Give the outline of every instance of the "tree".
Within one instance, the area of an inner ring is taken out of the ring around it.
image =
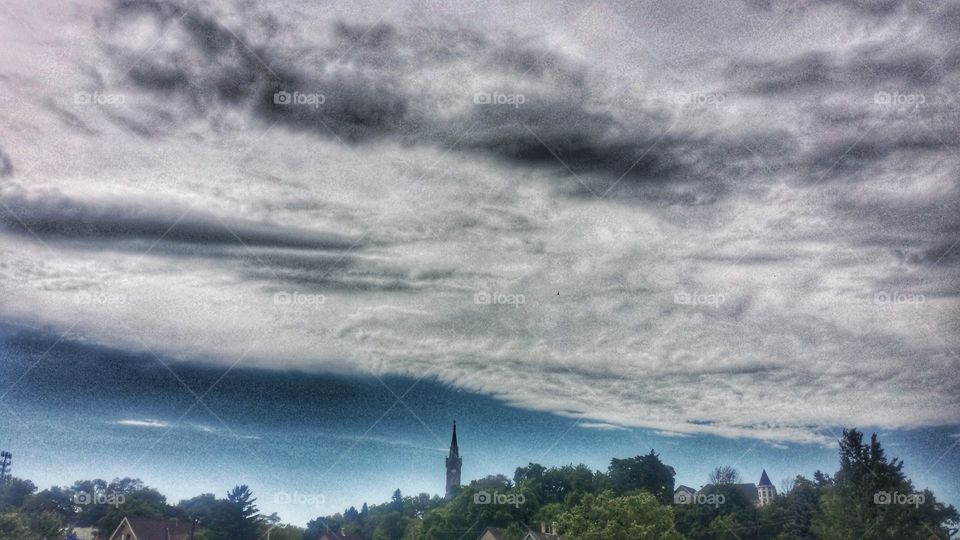
[[[682,536],[673,528],[674,516],[671,508],[659,504],[655,497],[648,493],[619,497],[615,496],[613,492],[608,491],[598,495],[589,494],[585,496],[580,503],[561,515],[558,520],[559,530],[562,537],[578,540],[682,540]]]
[[[513,478],[514,484],[520,484],[525,481],[536,481],[541,480],[546,469],[543,465],[532,463],[525,467],[517,467]]]
[[[11,477],[6,483],[0,484],[0,512],[7,512],[18,508],[22,506],[28,497],[36,492],[37,488],[31,481],[22,479],[15,477]]]
[[[76,514],[76,507],[71,493],[67,490],[56,485],[51,488],[41,491],[26,498],[21,508],[21,512],[28,515],[32,514],[36,515],[45,512],[49,512],[55,514],[63,521],[72,521]]]
[[[626,494],[638,490],[644,490],[654,495],[661,503],[668,504],[672,503],[673,497],[675,472],[673,468],[664,464],[652,449],[649,454],[625,459],[612,459],[608,470],[613,491],[617,494]]]
[[[709,474],[709,483],[717,485],[724,484],[737,484],[741,482],[741,477],[738,471],[734,467],[727,465],[717,467]]]
[[[101,505],[101,509],[106,510],[96,522],[97,528],[110,534],[115,530],[125,516],[134,516],[160,518],[167,516],[170,510],[166,503],[166,498],[159,491],[144,484],[140,479],[128,478],[116,479],[112,480],[102,491],[112,497],[117,501],[123,500],[122,504]],[[100,489],[96,483],[101,481],[94,481],[94,489]],[[73,518],[64,518],[68,522],[73,522]],[[86,486],[81,481],[80,486]],[[92,511],[90,515],[96,515]]]
[[[217,500],[209,529],[211,540],[257,540],[260,522],[259,511],[255,504],[256,500],[248,486],[242,485],[235,487],[227,493],[227,499]]]
[[[63,523],[58,515],[52,512],[42,512],[38,514],[30,515],[28,519],[28,525],[31,531],[40,539],[51,539],[60,537],[63,533]]]
[[[812,528],[812,522],[820,509],[820,493],[816,484],[802,476],[798,476],[794,479],[792,489],[784,495],[783,503],[788,519],[785,525],[785,531],[777,538],[781,540],[816,540]]]
[[[37,538],[27,527],[22,518],[18,515],[14,513],[5,513],[0,515],[0,540],[33,540]]]
[[[879,539],[915,538],[937,536],[947,538],[960,521],[960,517],[954,507],[937,502],[933,494],[927,490],[919,494],[903,472],[903,462],[897,459],[888,460],[875,433],[868,444],[864,442],[862,433],[853,429],[844,431],[840,443],[840,470],[835,474],[831,484],[823,486],[821,500],[822,512],[812,520],[811,529],[815,536],[827,540],[864,537]]]

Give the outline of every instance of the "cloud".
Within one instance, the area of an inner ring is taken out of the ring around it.
[[[128,419],[126,420],[120,420],[113,422],[114,425],[138,427],[157,428],[167,428],[171,426],[168,423],[163,421],[148,419],[139,420],[135,419]]]
[[[353,145],[390,141],[411,145],[427,145],[489,157],[529,168],[546,168],[564,180],[564,190],[583,196],[631,197],[648,184],[656,186],[640,195],[681,204],[694,204],[689,194],[672,194],[660,187],[676,181],[703,185],[716,197],[724,192],[717,184],[717,169],[735,164],[741,168],[753,162],[749,151],[723,131],[706,135],[675,124],[675,108],[629,96],[605,97],[607,82],[585,63],[549,50],[549,45],[509,34],[488,35],[460,27],[399,28],[383,23],[373,26],[333,22],[331,40],[317,42],[309,54],[279,39],[265,40],[250,28],[230,28],[211,15],[172,2],[118,2],[116,11],[101,24],[111,40],[107,50],[118,66],[129,66],[129,80],[153,95],[149,106],[112,113],[114,119],[144,136],[158,136],[175,127],[185,108],[214,121],[235,111],[252,114],[266,124],[337,139]],[[126,42],[134,29],[158,37],[148,56]],[[165,114],[168,121],[157,121],[153,102],[159,94],[177,108]],[[265,16],[244,14],[252,27],[263,26]],[[328,43],[352,43],[345,52]],[[138,125],[162,126],[148,132]]]
[[[162,241],[202,246],[243,244],[247,246],[323,250],[347,250],[363,240],[344,238],[334,234],[256,222],[230,217],[224,220],[204,210],[170,202],[153,200],[149,206],[117,200],[82,201],[53,191],[34,193],[27,190],[13,188],[3,194],[2,201],[10,211],[0,219],[0,226],[22,234],[34,234],[43,237],[94,240],[109,239],[115,241],[126,239]]]
[[[582,422],[577,424],[578,427],[586,429],[593,429],[606,431],[615,430],[628,430],[628,428],[624,426],[612,424],[605,423],[589,422]]]
[[[229,364],[239,359],[263,368],[427,376],[522,407],[586,420],[585,429],[646,428],[679,437],[702,433],[769,441],[824,442],[834,426],[914,427],[954,423],[960,406],[955,371],[958,300],[958,134],[951,96],[958,60],[936,53],[951,36],[933,15],[915,18],[917,39],[901,45],[888,25],[902,24],[913,4],[877,10],[866,24],[856,10],[812,3],[808,10],[834,9],[836,24],[858,28],[856,44],[839,43],[806,12],[759,11],[758,21],[782,28],[776,39],[750,32],[719,36],[709,52],[690,45],[658,66],[634,39],[612,47],[609,26],[585,24],[573,40],[566,24],[518,25],[507,19],[389,16],[379,23],[342,10],[285,4],[282,10],[231,2],[215,8],[166,2],[126,1],[96,11],[95,23],[76,13],[55,21],[103,48],[105,62],[69,56],[50,68],[64,79],[53,83],[28,69],[3,84],[17,100],[0,103],[13,128],[3,129],[4,149],[19,165],[0,181],[0,199],[11,210],[0,212],[0,318],[63,331],[72,327],[77,339],[184,360]],[[696,36],[741,23],[723,16],[698,30]],[[76,92],[115,97],[102,103],[74,102]],[[303,103],[275,103],[279,91],[302,94]]]
[[[10,157],[3,152],[2,148],[0,148],[0,177],[7,177],[12,175],[14,171],[13,165]]]

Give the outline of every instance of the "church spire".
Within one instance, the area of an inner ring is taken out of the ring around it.
[[[454,457],[459,457],[459,452],[457,440],[456,421],[453,421],[453,430],[450,448],[449,456]]]
[[[461,484],[461,473],[462,459],[459,454],[456,427],[456,422],[454,421],[450,448],[449,453],[446,459],[446,490],[445,495],[447,499],[452,498],[460,488]]]

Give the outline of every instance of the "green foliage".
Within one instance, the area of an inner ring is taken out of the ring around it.
[[[667,504],[672,503],[673,497],[675,472],[673,468],[664,464],[652,449],[649,454],[632,458],[611,460],[609,471],[610,484],[614,492],[618,494],[624,494],[640,490],[644,490],[653,495],[662,503]]]
[[[43,539],[50,539],[60,537],[64,531],[63,523],[57,514],[50,512],[41,512],[41,513],[28,516],[28,524],[29,528],[36,537]]]
[[[652,540],[656,539],[681,540],[682,536],[674,529],[674,515],[670,508],[660,504],[654,496],[648,493],[618,497],[610,490],[597,495],[587,494],[580,503],[561,515],[558,520],[559,530],[563,538],[571,540]]]
[[[840,468],[829,485],[822,487],[821,512],[812,519],[811,529],[815,536],[826,540],[867,537],[880,540],[889,539],[932,537],[947,538],[960,521],[956,508],[937,502],[931,491],[917,493],[912,483],[903,472],[903,463],[896,459],[888,460],[875,434],[867,444],[863,440],[863,434],[854,429],[844,433],[840,443]]]
[[[208,529],[208,535],[211,540],[254,540],[258,539],[261,522],[259,515],[259,511],[255,505],[256,500],[248,486],[241,485],[235,487],[227,493],[226,499],[216,500]]]
[[[114,531],[125,516],[134,516],[154,518],[168,517],[169,509],[166,503],[166,498],[155,489],[147,486],[139,479],[123,478],[114,480],[102,488],[102,493],[114,497],[114,501],[124,501],[120,504],[102,504],[84,505],[86,516],[95,516],[98,508],[103,511],[101,517],[95,522],[98,529],[108,535]],[[82,482],[76,482],[74,486],[86,489],[90,486]],[[90,482],[94,486],[99,487],[103,481],[97,480]],[[72,500],[76,500],[77,491],[73,493]]]
[[[21,479],[16,477],[12,477],[6,482],[0,484],[0,512],[9,512],[22,506],[27,498],[36,492],[37,488],[31,481]]]
[[[24,522],[23,518],[19,515],[15,513],[5,513],[0,515],[0,540],[33,540],[37,538],[31,531]]]

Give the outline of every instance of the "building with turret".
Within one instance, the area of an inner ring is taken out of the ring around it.
[[[777,492],[764,469],[758,484],[750,483],[726,484],[740,492],[753,506],[762,507],[770,504],[776,499]],[[700,496],[715,494],[718,488],[717,484],[709,484],[696,491],[689,487],[681,485],[674,490],[674,504],[692,504],[698,501]]]

